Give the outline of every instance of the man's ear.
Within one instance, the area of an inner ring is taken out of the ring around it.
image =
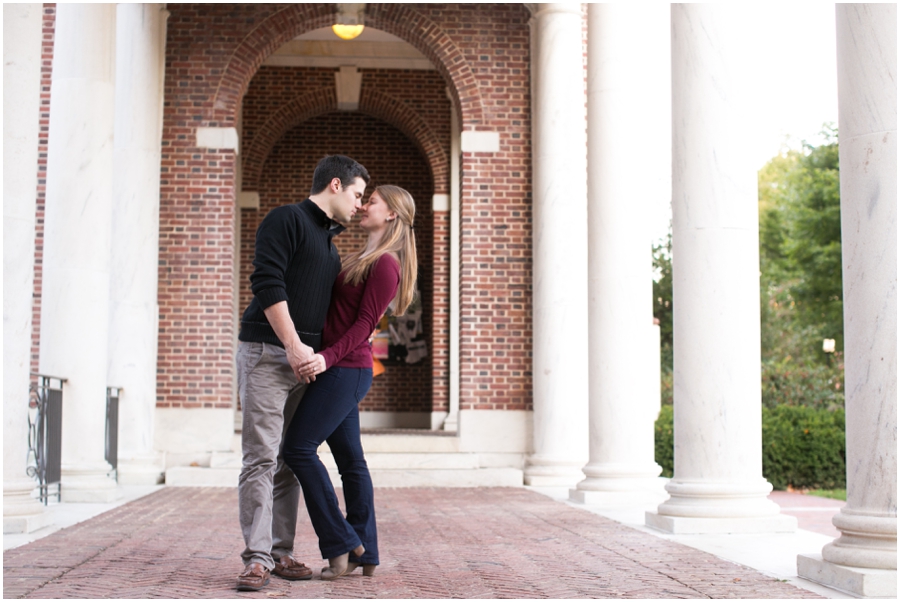
[[[329,186],[330,190],[334,193],[339,193],[342,189],[342,183],[340,179],[336,177],[331,180]]]

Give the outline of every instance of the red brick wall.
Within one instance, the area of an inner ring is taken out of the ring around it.
[[[371,117],[357,113],[334,112],[311,119],[292,129],[278,142],[264,165],[259,188],[260,210],[241,210],[241,252],[240,303],[242,312],[250,302],[249,277],[252,270],[253,247],[256,229],[267,212],[275,207],[305,198],[309,191],[316,162],[327,154],[341,153],[353,157],[366,166],[372,179],[366,192],[370,192],[379,184],[396,184],[408,190],[416,201],[416,238],[420,272],[424,276],[419,284],[424,303],[424,330],[430,336],[433,330],[430,318],[433,294],[429,276],[432,270],[431,191],[433,187],[427,165],[411,141],[395,128]],[[387,372],[376,379],[372,389],[361,407],[365,410],[431,411],[431,368],[429,359],[414,365],[388,366]],[[354,223],[334,240],[342,255],[359,248],[365,241],[365,233]]]
[[[34,266],[34,286],[32,316],[32,346],[30,362],[30,370],[34,373],[39,372],[39,353],[41,310],[42,270],[43,237],[49,121],[50,95],[55,24],[55,3],[44,3],[43,8],[40,95],[38,150],[35,243]]]
[[[232,247],[234,182],[231,151],[200,151],[193,146],[196,126],[235,126],[239,102],[263,59],[286,40],[329,23],[334,5],[190,5],[169,5],[161,210],[160,269],[160,358],[159,405],[230,405],[233,371]],[[462,160],[461,321],[461,408],[531,409],[531,265],[529,43],[528,10],[522,5],[368,4],[366,24],[404,38],[432,59],[454,98],[464,129],[482,129],[500,132],[500,152],[492,154],[465,153]],[[430,118],[442,114],[440,106],[412,99],[403,102],[433,131],[437,144],[426,148],[409,125],[393,123],[408,139],[416,140],[432,169],[440,163],[429,153],[446,146],[446,120]],[[421,72],[401,76],[377,70],[370,75],[381,97],[396,98],[396,91],[415,87]],[[445,242],[449,237],[445,216],[436,216],[434,238]],[[434,329],[446,328],[444,319],[433,322]]]

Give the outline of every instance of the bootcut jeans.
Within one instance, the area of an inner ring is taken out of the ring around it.
[[[372,368],[332,367],[316,377],[315,382],[311,383],[295,412],[284,439],[282,453],[285,462],[293,471],[300,483],[310,520],[319,539],[319,547],[324,559],[334,558],[350,551],[362,543],[366,552],[360,557],[351,554],[350,561],[378,565],[378,555],[373,486],[361,444],[358,405],[372,385]],[[341,475],[347,516],[343,516],[327,470],[318,456],[317,450],[323,441],[327,442]]]

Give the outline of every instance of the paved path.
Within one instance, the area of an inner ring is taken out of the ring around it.
[[[242,567],[238,556],[243,546],[236,518],[237,498],[235,488],[167,488],[31,543],[4,552],[4,597],[62,598],[644,598],[816,598],[815,594],[705,553],[637,530],[522,488],[463,489],[377,489],[376,494],[382,563],[372,579],[356,574],[330,582],[318,580],[290,582],[275,578],[262,592],[242,593],[233,590],[234,579]],[[324,565],[302,508],[295,557],[316,568]]]
[[[768,497],[781,507],[782,513],[794,516],[798,519],[798,528],[807,530],[838,538],[841,533],[833,526],[832,517],[847,503],[843,501],[786,491],[774,491]]]

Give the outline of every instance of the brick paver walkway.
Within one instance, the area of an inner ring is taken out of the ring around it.
[[[374,577],[362,577],[361,571],[330,583],[317,579],[292,583],[273,577],[269,586],[260,592],[240,593],[232,587],[242,567],[239,557],[243,544],[237,522],[237,492],[235,488],[167,488],[29,544],[4,552],[4,597],[65,598],[647,598],[817,598],[814,594],[744,567],[634,529],[524,489],[376,489],[381,561]],[[317,569],[326,563],[320,560],[313,532],[302,508],[295,556]]]

